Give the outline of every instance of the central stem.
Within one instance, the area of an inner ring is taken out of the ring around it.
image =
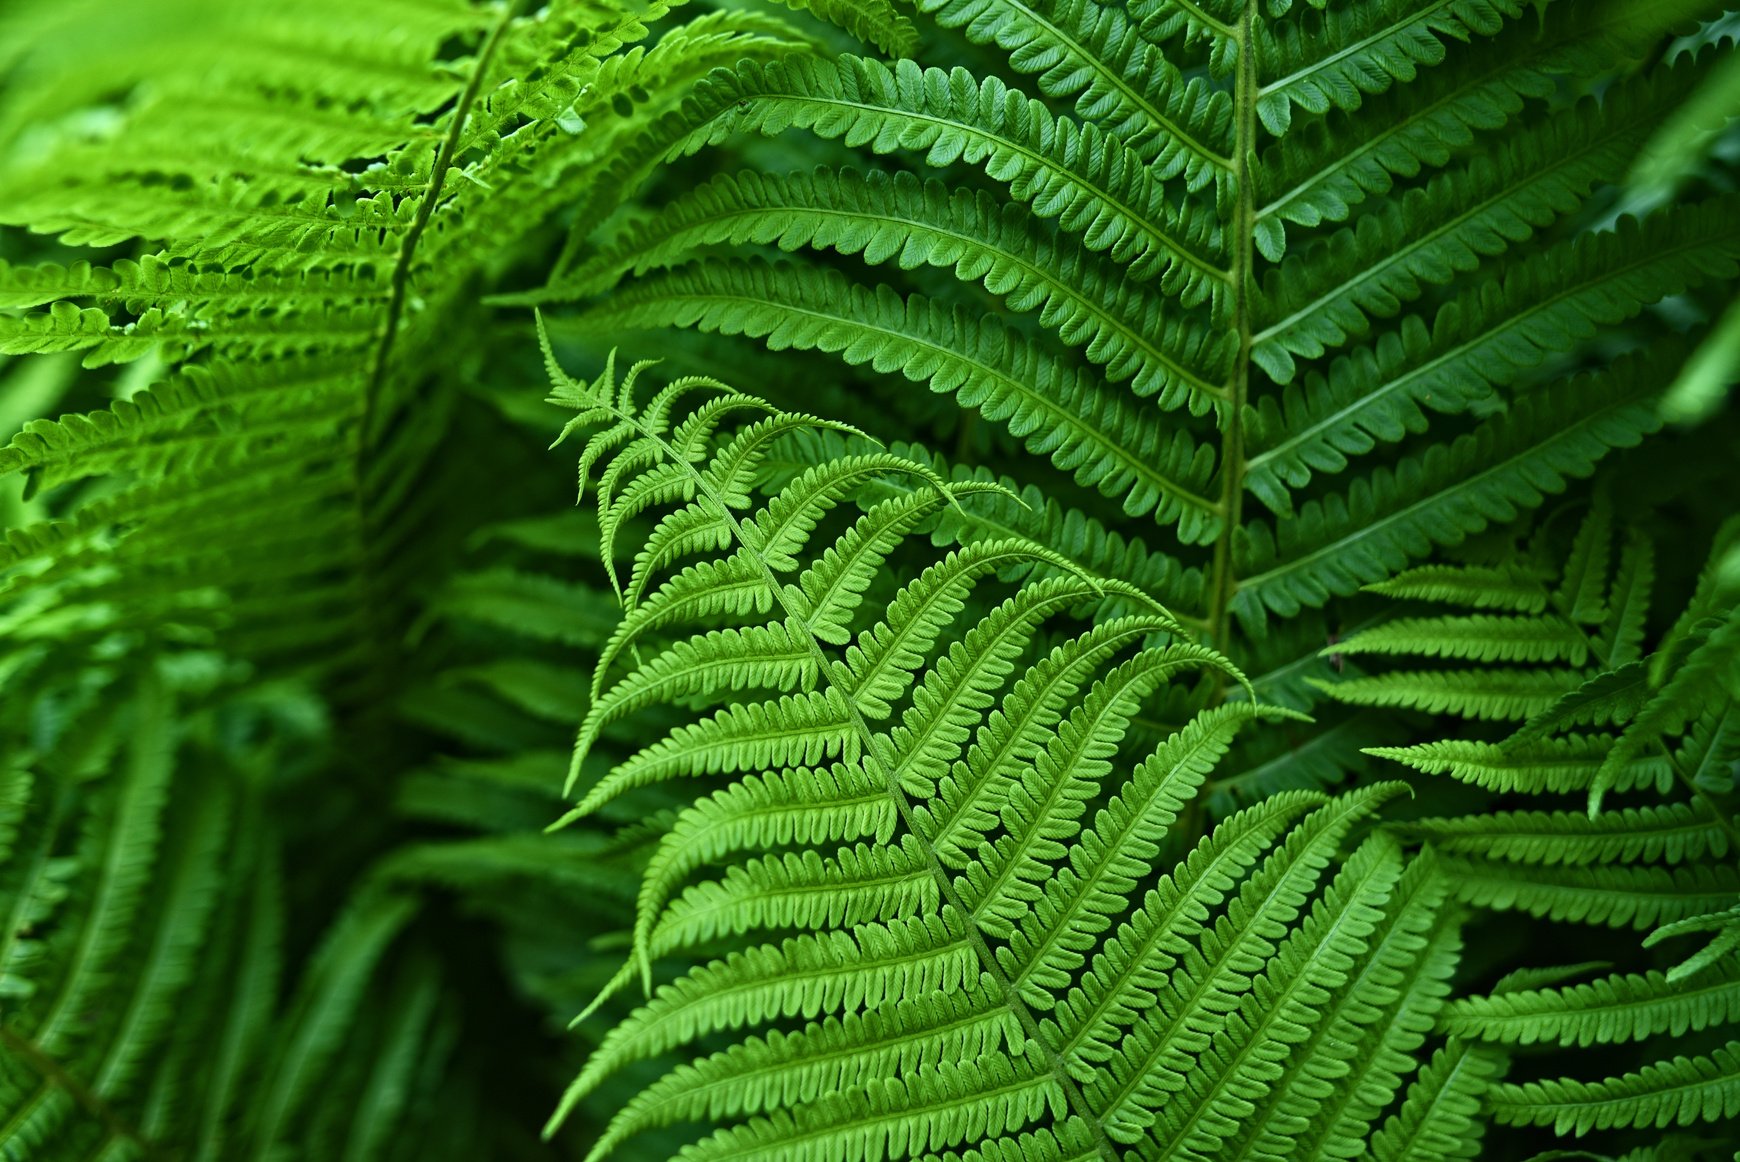
[[[1254,0],[1246,0],[1233,40],[1237,47],[1233,160],[1236,186],[1232,233],[1233,327],[1238,341],[1231,397],[1225,409],[1221,458],[1221,512],[1224,523],[1215,546],[1209,590],[1209,635],[1212,646],[1225,652],[1228,646],[1230,606],[1237,587],[1232,556],[1234,536],[1240,522],[1246,463],[1244,448],[1244,412],[1248,396],[1254,327],[1251,316],[1251,292],[1256,208],[1251,176],[1251,160],[1255,145],[1258,81],[1253,50]]]

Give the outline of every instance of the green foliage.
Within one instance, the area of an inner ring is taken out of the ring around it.
[[[1732,1044],[1662,1059],[1677,1037],[1740,1025],[1731,1001],[1740,881],[1734,859],[1740,840],[1731,801],[1732,775],[1703,773],[1732,763],[1731,713],[1736,673],[1721,636],[1734,608],[1722,564],[1733,523],[1718,531],[1717,551],[1655,653],[1639,659],[1655,569],[1652,542],[1636,531],[1616,536],[1613,505],[1602,491],[1580,524],[1556,577],[1546,566],[1552,541],[1538,536],[1530,570],[1548,594],[1543,612],[1391,620],[1346,643],[1369,652],[1460,658],[1487,664],[1478,674],[1498,686],[1532,674],[1549,692],[1506,739],[1447,741],[1374,751],[1423,771],[1530,797],[1587,791],[1589,810],[1495,810],[1398,824],[1395,831],[1443,855],[1442,865],[1463,901],[1549,919],[1650,931],[1642,948],[1704,934],[1705,946],[1665,972],[1616,973],[1588,983],[1459,999],[1445,1011],[1446,1032],[1496,1044],[1650,1044],[1655,1061],[1596,1081],[1565,1079],[1500,1084],[1491,1091],[1492,1112],[1501,1123],[1548,1126],[1572,1136],[1619,1127],[1662,1127],[1732,1119],[1736,1075]],[[1495,589],[1489,574],[1438,571],[1388,588],[1394,594],[1492,605]],[[1404,671],[1379,674],[1329,687],[1336,697],[1419,705],[1419,675]],[[1490,700],[1453,709],[1467,718],[1492,717]],[[1608,793],[1640,794],[1637,806],[1605,804]],[[1564,645],[1558,654],[1540,648],[1549,631]],[[1535,606],[1532,592],[1512,606]],[[1542,665],[1569,659],[1577,668]]]
[[[766,406],[710,379],[679,378],[639,405],[634,368],[618,386],[611,367],[591,385],[570,379],[551,361],[556,400],[579,413],[567,428],[598,428],[580,456],[583,480],[596,471],[601,528],[645,512],[652,526],[636,559],[618,642],[660,632],[669,643],[620,668],[607,649],[574,754],[577,772],[607,723],[658,704],[683,707],[682,724],[596,781],[568,819],[579,819],[649,781],[737,775],[679,811],[646,867],[633,954],[650,989],[654,964],[690,950],[732,948],[666,984],[610,1032],[567,1095],[575,1103],[625,1064],[730,1030],[732,1042],[668,1073],[614,1118],[594,1156],[651,1127],[726,1114],[736,1123],[695,1144],[688,1156],[827,1157],[953,1147],[1045,1128],[1022,1148],[1042,1158],[1069,1150],[1278,1148],[1284,1132],[1351,1098],[1337,1048],[1350,1039],[1390,1045],[1391,1091],[1411,1070],[1420,1030],[1389,1007],[1454,965],[1453,948],[1430,938],[1442,915],[1442,882],[1379,836],[1366,840],[1323,882],[1352,825],[1395,791],[1384,783],[1331,801],[1309,791],[1281,794],[1222,823],[1139,895],[1171,844],[1168,834],[1240,727],[1284,713],[1241,701],[1201,713],[1118,775],[1133,715],[1163,686],[1205,666],[1243,677],[1127,582],[1083,574],[1032,540],[980,540],[931,562],[880,602],[866,603],[903,539],[933,510],[970,506],[993,486],[952,484],[917,462],[886,453],[831,458],[758,503],[745,486],[770,443],[822,421],[778,411],[731,431],[721,420]],[[1021,664],[1042,624],[1119,589],[1140,608]],[[860,476],[912,478],[921,489],[876,503],[829,539],[810,540]],[[1001,562],[1041,562],[1060,570],[997,601],[979,592]],[[1361,1094],[1363,1119],[1324,1125],[1326,1148],[1354,1150],[1382,1105]],[[1428,1013],[1442,990],[1428,990],[1409,1013]],[[807,1027],[787,1034],[776,1023],[801,1013]]]
[[[0,5],[0,438],[0,962],[0,1155],[24,1158],[1207,1158],[1732,1157],[1740,942],[1740,541],[1731,386],[1740,264],[1736,16],[1717,3],[1598,0],[395,0],[391,1],[13,0]],[[544,450],[569,413],[585,507]]]

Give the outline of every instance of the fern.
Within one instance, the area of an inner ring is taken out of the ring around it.
[[[782,0],[393,0],[389,3],[21,0],[0,7],[0,462],[0,696],[0,1153],[25,1157],[328,1157],[1451,1158],[1586,1149],[1630,1158],[1728,1156],[1733,1142],[1739,549],[1729,512],[1736,414],[1724,409],[1740,267],[1733,16],[1719,5],[1497,0]],[[537,450],[554,428],[542,381],[577,419],[581,511]],[[541,371],[523,307],[548,314]],[[615,375],[615,348],[665,357]]]
[[[1234,1112],[1274,1104],[1277,1118],[1306,1118],[1318,1107],[1274,1078],[1254,1084],[1249,1061],[1281,1065],[1335,1021],[1347,1036],[1385,1036],[1386,1005],[1452,961],[1423,957],[1442,897],[1430,876],[1406,871],[1392,844],[1369,839],[1328,883],[1325,870],[1353,823],[1393,791],[1381,785],[1336,801],[1297,791],[1227,820],[1145,895],[1137,887],[1171,842],[1168,832],[1240,727],[1280,713],[1247,701],[1198,715],[1120,778],[1110,778],[1133,713],[1163,685],[1205,665],[1238,675],[1221,655],[1191,642],[1168,612],[1122,582],[1086,574],[1028,539],[981,540],[941,557],[868,608],[862,598],[914,525],[912,492],[875,502],[831,539],[810,544],[831,506],[861,478],[909,478],[926,508],[965,507],[996,492],[949,482],[918,462],[887,453],[823,460],[759,504],[743,489],[762,446],[819,421],[779,411],[730,432],[717,424],[728,411],[760,414],[759,403],[710,380],[677,379],[640,405],[634,371],[588,384],[569,379],[550,359],[556,399],[579,413],[569,425],[597,427],[580,460],[600,473],[601,520],[640,495],[665,506],[635,563],[664,576],[628,593],[624,625],[668,641],[601,682],[575,751],[578,771],[606,722],[661,702],[690,708],[665,740],[612,769],[583,796],[570,821],[655,778],[726,778],[678,813],[647,867],[635,929],[635,958],[649,986],[658,962],[723,941],[740,946],[663,985],[604,1040],[568,1094],[572,1104],[628,1063],[716,1032],[736,1031],[731,1045],[674,1070],[621,1111],[594,1154],[603,1154],[642,1130],[708,1113],[737,1121],[692,1147],[697,1155],[828,1156],[859,1150],[924,1152],[1043,1129],[1024,1149],[1222,1148],[1248,1128]],[[1034,652],[1040,624],[1119,589],[1140,609],[1046,652]],[[982,578],[1003,561],[1047,563],[1059,572],[1000,601],[977,599]],[[698,560],[651,565],[659,543],[679,544]],[[705,709],[756,688],[766,699]],[[755,1031],[797,1017],[801,1029]]]
[[[1399,832],[1445,854],[1443,865],[1466,902],[1561,920],[1651,930],[1644,946],[1701,930],[1716,932],[1715,939],[1669,972],[1619,973],[1585,984],[1458,1000],[1446,1012],[1443,1023],[1454,1034],[1500,1043],[1608,1044],[1731,1026],[1735,1018],[1725,1000],[1733,941],[1724,923],[1740,890],[1732,855],[1740,836],[1730,804],[1692,777],[1702,756],[1723,749],[1714,734],[1726,724],[1726,693],[1653,695],[1665,658],[1635,659],[1648,614],[1654,552],[1645,537],[1615,535],[1613,505],[1601,492],[1577,530],[1541,614],[1397,620],[1366,632],[1378,651],[1539,663],[1561,660],[1537,647],[1543,626],[1552,626],[1596,664],[1593,670],[1513,669],[1557,682],[1561,694],[1546,701],[1508,741],[1447,741],[1377,752],[1430,773],[1446,773],[1496,790],[1537,794],[1588,791],[1590,811],[1492,811],[1400,825]],[[1710,1054],[1676,1055],[1594,1083],[1571,1079],[1497,1085],[1491,1096],[1493,1114],[1501,1123],[1542,1125],[1576,1136],[1616,1127],[1685,1125],[1731,1118],[1732,1052],[1718,1048]],[[1490,579],[1441,570],[1389,588],[1395,595],[1455,599],[1476,606],[1494,603]],[[1688,617],[1719,627],[1724,582],[1713,564],[1665,644],[1685,639]],[[1365,687],[1409,699],[1416,679],[1404,673],[1378,675],[1330,688],[1338,696],[1369,700]],[[1606,793],[1641,791],[1681,798],[1600,810]],[[1681,687],[1713,681],[1694,665]],[[1696,735],[1685,730],[1692,717],[1712,715]],[[1610,724],[1618,734],[1596,734],[1586,728]]]

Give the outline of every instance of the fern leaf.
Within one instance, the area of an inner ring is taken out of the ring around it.
[[[1574,866],[1594,863],[1685,862],[1726,855],[1733,844],[1709,803],[1697,802],[1626,808],[1594,818],[1567,812],[1497,812],[1484,816],[1430,819],[1398,826],[1402,834],[1431,841],[1440,851],[1481,855],[1493,859]]]
[[[707,774],[735,776],[674,817],[644,877],[634,943],[645,980],[667,956],[719,941],[732,950],[653,990],[650,1000],[607,1035],[569,1091],[557,1119],[629,1063],[717,1034],[718,1052],[673,1072],[618,1117],[598,1153],[619,1148],[631,1134],[701,1112],[723,1111],[728,1124],[690,1148],[695,1156],[770,1157],[845,1149],[920,1154],[1026,1138],[1041,1116],[1054,1119],[1054,1143],[1133,1141],[1154,1119],[1153,1094],[1176,1089],[1186,1044],[1224,1027],[1228,1053],[1254,1042],[1268,1061],[1291,1027],[1226,1022],[1247,982],[1279,951],[1283,973],[1315,964],[1300,990],[1340,989],[1383,929],[1403,863],[1393,841],[1374,837],[1320,904],[1311,903],[1348,831],[1400,787],[1374,786],[1326,804],[1320,795],[1286,794],[1224,823],[1138,903],[1131,897],[1159,863],[1168,834],[1242,724],[1286,714],[1241,701],[1191,719],[1131,771],[1117,762],[1138,708],[1182,672],[1210,666],[1250,688],[1220,654],[1182,639],[1182,626],[1127,582],[1077,574],[1068,560],[1025,540],[976,539],[900,584],[876,616],[839,608],[824,635],[808,631],[808,594],[826,592],[882,514],[903,518],[911,492],[864,498],[865,516],[836,536],[833,552],[798,535],[774,552],[771,528],[813,529],[836,493],[813,485],[875,463],[877,480],[927,479],[917,468],[843,455],[798,472],[760,505],[742,492],[715,560],[751,559],[784,619],[734,630],[702,629],[601,688],[600,707],[678,704],[725,693],[760,672],[752,630],[776,650],[806,634],[820,688],[691,720],[612,770],[585,795],[570,820],[655,777]],[[605,379],[566,400],[632,460],[618,487],[684,464],[692,484],[666,505],[734,512],[707,456],[677,456],[626,394]],[[1027,662],[1040,624],[1111,594],[1146,612],[1106,621]],[[1025,560],[1049,570],[1000,603],[970,597],[996,573]],[[862,591],[911,522],[895,518],[884,547],[864,558]],[[648,609],[668,590],[687,598],[697,572],[649,582]],[[609,433],[626,421],[661,450],[650,458]],[[772,580],[809,557],[810,588]],[[964,1043],[984,1046],[979,1060],[927,1056]],[[712,675],[712,656],[738,658],[740,673]],[[1225,1104],[1205,1091],[1202,1110],[1220,1126]],[[754,944],[758,932],[796,931],[777,943]],[[754,1079],[724,1093],[730,1069]],[[1140,1057],[1111,1052],[1128,1039]]]
[[[1161,602],[1179,621],[1200,625],[1203,606],[1202,572],[1149,549],[1140,539],[1129,539],[1076,509],[1064,507],[1036,486],[1018,487],[1010,477],[996,477],[987,470],[950,465],[939,456],[910,444],[895,444],[890,449],[957,483],[996,484],[1002,496],[981,495],[973,504],[947,509],[931,534],[933,544],[968,543],[979,539],[1032,541],[1070,562],[1072,572],[1099,579],[1121,578]],[[848,447],[829,438],[828,433],[810,433],[786,445],[806,467],[821,457],[842,454]],[[860,504],[911,493],[900,477],[886,477],[863,487]],[[1113,614],[1133,612],[1109,586],[1104,607]],[[1035,561],[1028,568],[1012,570],[1010,576],[1045,573],[1043,561]]]
[[[891,57],[910,56],[917,43],[917,31],[910,20],[895,10],[894,6],[886,0],[869,4],[843,3],[838,0],[782,0],[787,6],[800,11],[808,11],[819,19],[838,26],[859,39],[874,45]]]
[[[1008,184],[1016,198],[1130,269],[1132,277],[1153,280],[1185,306],[1225,299],[1229,277],[1220,264],[1221,238],[1200,219],[1190,222],[1162,200],[1157,182],[1129,147],[1096,127],[1053,118],[1040,103],[1013,92],[994,79],[976,80],[965,71],[923,70],[913,62],[899,62],[893,70],[869,60],[845,58],[837,66],[804,61],[742,69],[728,77],[716,76],[697,100],[689,119],[698,125],[679,148],[691,152],[740,130],[781,131],[794,125],[886,153],[898,149],[923,150],[930,166],[963,161]]]
[[[584,316],[590,330],[689,322],[704,328],[764,337],[770,348],[815,348],[838,352],[849,361],[897,371],[1007,426],[1033,452],[1072,472],[1080,483],[1121,499],[1126,512],[1172,522],[1187,544],[1209,540],[1219,529],[1218,503],[1206,495],[1213,453],[1179,429],[1168,430],[1084,373],[1066,370],[1041,348],[992,323],[916,296],[904,301],[888,287],[872,292],[835,274],[792,268],[718,263],[648,282],[614,296]]]
[[[1357,977],[1338,993],[1339,1007],[1308,1050],[1318,1065],[1306,1064],[1302,1076],[1317,1079],[1318,1086],[1298,1086],[1274,1092],[1245,1153],[1280,1157],[1299,1150],[1313,1150],[1330,1157],[1364,1157],[1379,1114],[1419,1064],[1415,1057],[1448,990],[1447,979],[1455,967],[1459,946],[1454,924],[1442,913],[1442,886],[1428,873],[1429,863],[1416,861],[1405,874],[1401,891],[1414,890]],[[1350,1076],[1341,1076],[1340,1045],[1358,1045]],[[1435,917],[1438,922],[1422,931],[1421,922]]]
[[[1655,555],[1653,543],[1645,536],[1634,531],[1629,533],[1620,555],[1617,571],[1608,600],[1608,617],[1602,625],[1598,649],[1610,668],[1618,669],[1639,659],[1655,574]]]
[[[1316,114],[1331,108],[1358,109],[1364,95],[1384,92],[1394,83],[1414,80],[1416,68],[1438,64],[1444,57],[1443,37],[1464,40],[1496,34],[1505,19],[1516,19],[1522,6],[1500,0],[1467,0],[1427,3],[1396,0],[1357,9],[1307,13],[1298,20],[1271,25],[1273,39],[1258,43],[1261,90],[1256,111],[1267,129],[1277,137],[1287,134],[1293,105]]]
[[[944,865],[957,870],[969,866],[985,835],[997,826],[1008,785],[1039,752],[1062,718],[1062,710],[1094,671],[1107,664],[1120,650],[1142,642],[1166,625],[1150,617],[1132,617],[1103,622],[1071,641],[1055,647],[1017,680],[1001,706],[991,709],[976,730],[964,762],[956,766],[941,783],[935,801],[914,805],[914,822],[926,835]]]
[[[1394,620],[1336,643],[1332,650],[1341,654],[1402,654],[1427,657],[1456,658],[1484,662],[1564,662],[1576,667],[1585,663],[1588,653],[1587,643],[1576,626],[1555,617],[1505,617],[1477,615]]]
[[[1251,988],[1185,1079],[1184,1094],[1191,1110],[1190,1115],[1164,1114],[1154,1133],[1164,1151],[1217,1151],[1237,1135],[1256,1100],[1268,1096],[1278,1071],[1329,1017],[1324,1004],[1354,975],[1368,940],[1383,920],[1382,903],[1393,893],[1402,873],[1398,850],[1378,841],[1364,842],[1349,858],[1265,971],[1253,979]]]
[[[1646,673],[1642,663],[1633,663],[1613,670],[1605,670],[1566,690],[1560,698],[1538,712],[1509,739],[1509,745],[1517,745],[1543,738],[1558,730],[1587,725],[1602,726],[1623,722],[1631,717],[1647,696]]]
[[[1678,1036],[1740,1019],[1740,969],[1730,965],[1688,981],[1670,982],[1662,972],[1611,975],[1586,983],[1551,989],[1535,989],[1454,1000],[1445,1008],[1440,1024],[1454,1035],[1510,1044],[1552,1043],[1580,1046],[1638,1040],[1667,1033]]]
[[[1323,871],[1331,851],[1356,819],[1399,788],[1380,785],[1353,794],[1312,814],[1277,850],[1258,875],[1247,882],[1229,913],[1235,925],[1206,935],[1202,957],[1187,973],[1157,990],[1156,1004],[1138,1020],[1124,1059],[1114,1061],[1089,1092],[1108,1109],[1106,1132],[1114,1141],[1133,1142],[1157,1121],[1164,1096],[1186,1084],[1194,1059],[1182,1046],[1224,1027],[1226,1012],[1237,1008],[1233,995],[1248,988],[1258,965],[1278,951],[1273,938],[1298,915],[1308,889]],[[1100,1037],[1089,1034],[1092,1044],[1101,1044]]]
[[[1393,598],[1449,603],[1477,609],[1491,609],[1515,613],[1536,614],[1546,609],[1548,593],[1538,579],[1523,570],[1429,564],[1409,569],[1386,580],[1365,586],[1365,591]]]
[[[1614,1127],[1655,1127],[1725,1121],[1740,1112],[1740,1042],[1731,1042],[1705,1055],[1676,1057],[1609,1080],[1591,1083],[1568,1079],[1530,1083],[1499,1083],[1489,1099],[1495,1117],[1505,1124],[1552,1125],[1557,1133],[1581,1136],[1593,1130]]]
[[[1472,1157],[1479,1149],[1483,1125],[1477,1117],[1508,1063],[1504,1055],[1490,1047],[1454,1039],[1436,1052],[1417,1080],[1409,1087],[1402,1107],[1388,1119],[1372,1144],[1373,1156],[1388,1162],[1396,1160],[1445,1160]]]
[[[1393,575],[1432,544],[1454,544],[1492,522],[1512,519],[1521,508],[1537,505],[1547,490],[1562,488],[1566,480],[1585,475],[1612,448],[1632,446],[1659,423],[1645,401],[1656,388],[1646,359],[1621,360],[1599,377],[1575,380],[1537,391],[1449,447],[1435,446],[1419,461],[1405,459],[1394,474],[1382,469],[1355,483],[1346,495],[1308,503],[1295,520],[1282,523],[1278,537],[1264,525],[1247,525],[1240,538],[1241,584],[1232,608],[1248,622],[1255,622],[1266,608],[1285,616]],[[1580,400],[1576,422],[1565,424],[1562,400]]]
[[[1560,605],[1568,608],[1572,618],[1586,624],[1600,624],[1606,616],[1605,596],[1612,559],[1612,505],[1605,491],[1597,492],[1589,515],[1580,526],[1555,595]]]
[[[1197,415],[1224,398],[1230,350],[1225,341],[1188,316],[1157,311],[1106,265],[1066,236],[1049,238],[1039,222],[1019,207],[1000,206],[992,196],[919,181],[908,174],[863,174],[847,169],[773,178],[750,174],[720,177],[698,188],[541,292],[505,298],[506,302],[550,302],[583,297],[605,290],[628,268],[636,274],[682,262],[706,245],[724,243],[829,248],[910,270],[922,265],[951,269],[963,281],[981,283],[1014,310],[1037,311],[1041,322],[1102,366],[1113,383],[1128,378],[1137,395],[1156,395],[1165,409],[1187,406]]]
[[[1056,1003],[1046,990],[1059,988],[1084,961],[1086,955],[1160,851],[1160,841],[1238,731],[1255,713],[1245,704],[1236,704],[1199,716],[1140,764],[1124,791],[1095,816],[1091,831],[1097,838],[1090,855],[1079,848],[1066,868],[1042,887],[1040,897],[1021,914],[1010,948],[1011,987],[1032,1006],[1047,1010]]]
[[[1683,97],[1697,70],[1685,63],[1610,90],[1599,104],[1587,99],[1573,113],[1541,122],[1509,137],[1496,155],[1477,154],[1465,167],[1442,174],[1288,261],[1271,278],[1251,356],[1282,384],[1294,379],[1294,357],[1315,358],[1366,333],[1373,317],[1390,317],[1433,285],[1440,285],[1517,245],[1582,203],[1595,183],[1614,180],[1662,110]]]
[[[1534,256],[1512,270],[1502,285],[1488,284],[1440,308],[1430,326],[1412,317],[1373,346],[1336,361],[1326,378],[1312,378],[1262,406],[1253,434],[1255,452],[1247,465],[1247,487],[1276,512],[1286,512],[1285,489],[1305,486],[1315,471],[1340,471],[1350,457],[1425,427],[1424,407],[1453,414],[1488,402],[1494,386],[1505,386],[1549,355],[1590,337],[1598,326],[1621,322],[1657,299],[1710,279],[1730,276],[1740,248],[1737,207],[1720,200],[1638,222],[1624,219],[1615,232],[1586,236]]]
[[[1319,688],[1339,700],[1355,705],[1408,708],[1434,713],[1448,713],[1476,719],[1523,721],[1551,706],[1562,692],[1577,681],[1576,671],[1504,669],[1481,671],[1408,671],[1335,682],[1319,682]]]
[[[1444,856],[1444,871],[1455,880],[1460,898],[1480,906],[1526,911],[1533,916],[1642,930],[1725,906],[1740,890],[1740,874],[1727,864],[1690,864],[1670,869],[1652,866],[1535,867],[1462,856]]]
[[[1078,116],[1102,126],[1136,152],[1159,181],[1180,177],[1192,192],[1213,182],[1218,196],[1224,196],[1232,179],[1232,101],[1197,77],[1187,81],[1153,41],[1132,29],[1121,9],[1086,0],[1072,0],[1060,5],[1010,5],[993,11],[980,0],[924,0],[919,7],[944,28],[962,28],[975,43],[995,43],[1021,72],[1038,76],[1039,91],[1056,100],[1073,100]]]

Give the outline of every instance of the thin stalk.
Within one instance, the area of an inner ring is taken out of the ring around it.
[[[1259,89],[1252,43],[1256,0],[1246,0],[1234,40],[1237,47],[1234,159],[1237,191],[1234,215],[1232,270],[1234,310],[1233,326],[1237,341],[1232,397],[1226,411],[1220,467],[1222,489],[1219,506],[1224,524],[1216,542],[1209,583],[1209,644],[1224,651],[1227,645],[1230,607],[1237,585],[1232,555],[1233,539],[1241,518],[1245,473],[1244,412],[1250,389],[1251,354],[1254,340],[1251,293],[1256,213],[1251,167],[1257,125],[1256,110]]]

